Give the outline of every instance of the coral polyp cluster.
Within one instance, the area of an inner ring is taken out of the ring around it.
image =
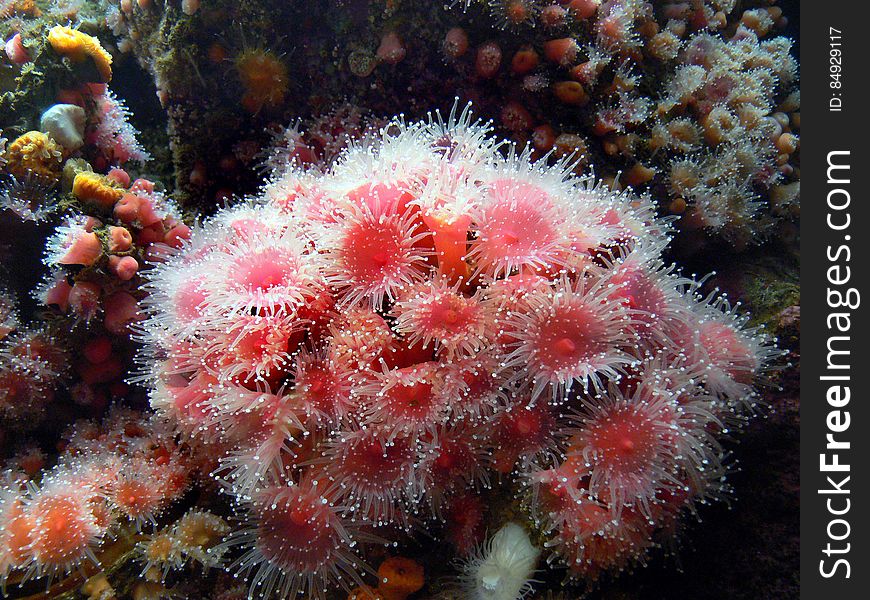
[[[31,131],[20,136],[11,142],[5,150],[4,161],[5,167],[9,173],[22,179],[31,173],[37,176],[49,178],[56,176],[61,169],[63,150],[50,136],[38,131]]]
[[[670,223],[656,216],[650,198],[612,190],[588,177],[577,177],[566,159],[551,165],[492,137],[488,124],[473,121],[468,111],[415,123],[393,120],[377,134],[352,143],[326,170],[301,171],[294,161],[274,173],[261,195],[217,212],[148,270],[143,320],[133,325],[146,348],[140,359],[154,409],[220,461],[215,473],[249,524],[229,537],[225,547],[243,549],[233,568],[250,577],[252,596],[322,595],[331,584],[360,587],[369,549],[409,534],[421,520],[443,520],[466,493],[485,490],[497,473],[511,477],[553,559],[567,566],[570,576],[591,580],[639,561],[676,519],[723,490],[723,456],[717,437],[744,418],[757,399],[753,384],[777,354],[770,338],[734,314],[724,299],[698,296],[696,284],[663,266],[660,256],[669,239]]]
[[[56,388],[65,381],[68,369],[68,350],[46,327],[36,328],[27,328],[11,323],[8,317],[5,326],[0,326],[0,423],[13,422],[20,419],[39,421],[53,398]]]
[[[99,427],[89,423],[81,423],[70,431],[57,465],[43,475],[38,484],[21,472],[6,472],[0,503],[0,582],[6,588],[10,583],[22,584],[33,578],[44,578],[50,584],[73,571],[82,571],[100,565],[100,556],[120,546],[131,545],[131,538],[145,522],[150,522],[187,489],[189,469],[188,460],[169,436],[160,436],[155,433],[165,429],[158,423],[145,420],[137,413],[117,410]]]
[[[581,149],[587,154],[597,153],[620,165],[622,183],[654,189],[667,212],[682,217],[687,238],[697,243],[700,232],[724,239],[740,248],[764,238],[774,226],[794,218],[798,211],[800,97],[795,85],[798,70],[788,38],[774,35],[787,24],[780,8],[769,3],[701,2],[645,2],[641,0],[584,0],[544,3],[501,1],[453,3],[475,16],[485,10],[495,25],[508,30],[497,42],[480,36],[476,53],[444,49],[448,60],[460,73],[472,68],[479,77],[503,81],[509,90],[498,99],[502,126],[541,152]],[[476,41],[462,28],[449,29],[444,39],[463,37],[465,49]],[[499,60],[480,61],[485,55]]]

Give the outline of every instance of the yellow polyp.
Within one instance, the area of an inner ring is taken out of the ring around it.
[[[35,0],[14,0],[3,8],[3,17],[10,17],[11,15],[24,16],[35,18],[39,17],[43,14],[40,9],[36,4]]]
[[[31,131],[23,134],[10,143],[3,156],[7,164],[6,169],[16,177],[23,178],[29,173],[42,177],[53,179],[59,178],[62,165],[62,150],[60,146],[44,133],[37,131]]]
[[[229,529],[225,521],[219,517],[210,513],[201,511],[187,513],[176,525],[176,537],[179,543],[186,549],[198,548],[200,550],[204,550],[216,544]]]
[[[82,594],[87,595],[89,600],[102,600],[116,597],[115,593],[106,576],[105,573],[98,573],[86,581],[81,588]]]
[[[348,600],[384,600],[383,596],[377,589],[373,589],[367,586],[363,586],[352,589],[348,596]]]
[[[135,600],[155,600],[159,598],[164,598],[168,597],[169,592],[165,586],[162,583],[150,581],[144,581],[135,584],[131,591],[131,597]]]
[[[288,87],[289,80],[287,68],[279,58],[269,51],[251,49],[242,53],[235,61],[238,74],[245,92],[242,99],[243,107],[250,112],[255,113],[264,108],[272,108],[280,106],[284,102]]]
[[[147,544],[145,551],[145,555],[151,563],[163,563],[169,561],[175,551],[175,547],[173,539],[167,533],[162,533],[154,536]]]
[[[103,48],[98,39],[82,32],[68,27],[57,25],[48,32],[48,40],[54,51],[76,63],[83,62],[88,59],[92,60],[101,78],[101,83],[108,83],[112,76],[112,56]]]

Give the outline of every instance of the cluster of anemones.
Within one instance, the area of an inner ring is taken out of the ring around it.
[[[56,390],[68,373],[68,351],[46,328],[29,328],[19,327],[5,335],[0,326],[0,423],[18,420],[38,422],[53,398]]]
[[[418,123],[391,122],[376,136],[350,146],[326,173],[301,173],[292,165],[270,182],[260,198],[222,210],[195,229],[190,241],[148,273],[147,318],[137,325],[147,350],[142,359],[153,407],[221,456],[217,474],[249,522],[225,543],[245,548],[232,567],[251,578],[251,595],[291,597],[302,591],[319,598],[331,583],[360,585],[360,545],[393,539],[423,519],[455,515],[454,498],[466,502],[498,472],[524,484],[533,515],[572,574],[588,578],[638,559],[679,513],[722,489],[721,451],[715,438],[754,402],[753,381],[775,353],[769,340],[732,312],[724,300],[698,297],[696,284],[663,265],[659,255],[668,241],[668,224],[655,216],[650,199],[611,191],[589,178],[577,178],[568,163],[548,164],[491,139],[487,125],[472,123],[467,113]]]
[[[4,473],[0,489],[0,585],[19,584],[33,578],[46,577],[48,582],[90,564],[99,566],[102,554],[130,542],[124,531],[135,531],[145,524],[155,522],[155,517],[188,487],[189,462],[165,427],[132,411],[115,410],[100,427],[89,422],[76,425],[55,467],[43,475],[39,481],[30,480],[26,473],[12,470]]]
[[[179,219],[178,208],[148,180],[138,179],[131,183],[129,175],[121,169],[113,169],[105,176],[83,168],[73,176],[72,193],[81,211],[69,214],[48,241],[44,262],[52,271],[36,294],[38,300],[84,322],[90,322],[99,315],[107,331],[116,334],[124,333],[129,323],[137,319],[136,283],[141,266],[160,257],[169,247],[179,247],[191,230]]]
[[[773,1],[762,7],[745,6],[730,0],[649,3],[643,0],[580,0],[535,2],[528,0],[469,1],[453,3],[475,11],[474,5],[487,5],[497,16],[496,22],[516,32],[489,39],[470,28],[453,27],[446,31],[442,47],[446,59],[461,73],[473,69],[477,78],[513,82],[500,99],[500,123],[515,139],[529,142],[537,151],[563,153],[578,148],[607,155],[611,175],[621,169],[620,182],[634,186],[649,185],[668,192],[659,200],[669,213],[683,216],[682,228],[688,240],[701,242],[699,231],[723,238],[739,249],[770,234],[772,226],[782,223],[784,235],[799,214],[799,158],[800,100],[797,88],[797,61],[791,54],[792,40],[776,35],[788,22]]]
[[[158,583],[164,581],[169,572],[179,570],[189,563],[198,563],[207,568],[220,565],[221,553],[211,551],[229,530],[227,523],[218,516],[206,511],[192,509],[175,522],[146,537],[136,545],[140,563],[144,563],[143,571],[148,579]]]
[[[54,397],[56,390],[68,374],[68,350],[45,326],[25,326],[21,321],[18,300],[15,293],[0,285],[0,441],[7,432],[1,427],[12,421],[38,423]]]
[[[271,145],[261,153],[261,167],[266,173],[279,175],[285,171],[290,162],[307,169],[322,165],[330,165],[351,141],[374,132],[385,123],[350,103],[344,103],[330,111],[302,122],[297,122],[286,127],[277,128],[272,132],[273,138]]]

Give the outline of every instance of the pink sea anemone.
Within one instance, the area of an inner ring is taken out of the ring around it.
[[[386,371],[378,375],[378,379],[360,392],[367,407],[365,422],[382,427],[392,435],[402,434],[419,433],[432,426],[445,422],[450,413],[450,405],[455,393],[455,382],[444,374],[450,370],[431,361],[403,368]]]
[[[277,485],[260,490],[251,500],[250,507],[252,526],[230,540],[231,545],[242,545],[248,551],[233,564],[242,573],[252,573],[252,592],[262,597],[268,597],[274,592],[283,597],[292,598],[303,592],[321,600],[332,583],[363,585],[357,572],[363,565],[353,552],[355,542],[339,513],[339,509],[329,502],[314,484],[304,483],[295,485]]]
[[[417,244],[429,235],[420,229],[413,214],[408,210],[401,212],[395,202],[384,206],[378,205],[373,208],[367,205],[355,206],[348,211],[346,218],[341,220],[337,229],[322,239],[323,247],[328,257],[332,259],[326,268],[327,281],[339,291],[343,304],[356,304],[365,300],[374,308],[381,308],[386,300],[393,300],[400,288],[422,279],[427,255]]]
[[[150,155],[141,145],[137,139],[139,133],[129,122],[130,113],[123,101],[118,99],[111,90],[106,89],[105,93],[95,97],[98,107],[98,115],[97,126],[93,133],[93,142],[106,156],[113,163],[124,163],[128,161],[144,162],[150,159]]]
[[[405,519],[402,512],[415,503],[419,494],[419,476],[416,472],[419,460],[416,440],[406,436],[388,438],[375,427],[364,430],[338,432],[332,439],[325,442],[322,457],[315,460],[312,464],[322,464],[326,475],[336,488],[331,494],[348,507],[347,514],[378,524],[401,522]]]
[[[142,344],[140,381],[151,382],[151,405],[193,443],[208,448],[214,476],[243,509],[249,524],[226,544],[245,548],[233,568],[250,579],[250,595],[323,595],[332,583],[359,586],[365,568],[356,553],[374,530],[394,539],[428,516],[444,520],[452,538],[464,550],[482,534],[485,490],[495,481],[528,485],[524,500],[549,541],[550,559],[566,565],[571,576],[593,579],[643,560],[660,530],[671,531],[684,510],[721,492],[724,454],[716,438],[753,398],[753,384],[777,354],[770,340],[719,300],[697,298],[696,285],[660,259],[669,237],[669,220],[657,218],[652,199],[612,190],[592,178],[576,176],[570,162],[540,162],[489,137],[488,126],[456,112],[409,125],[400,119],[346,148],[332,164],[301,172],[299,165],[272,165],[274,178],[261,195],[217,212],[148,271],[142,320],[132,326]],[[618,7],[601,5],[610,16]]]
[[[489,184],[490,192],[474,218],[476,225],[476,236],[468,257],[477,263],[477,270],[497,278],[513,273],[521,268],[542,269],[558,262],[570,245],[565,226],[568,215],[565,207],[560,205],[560,199],[542,182],[529,182],[523,173],[494,178]]]
[[[588,403],[580,419],[580,428],[569,432],[568,455],[576,453],[581,456],[584,469],[577,476],[589,478],[588,487],[589,493],[598,498],[618,516],[628,503],[645,514],[650,515],[650,504],[654,502],[657,489],[664,486],[678,484],[678,447],[672,443],[672,438],[681,435],[675,418],[677,410],[670,398],[661,398],[651,401],[621,398],[618,392],[612,390],[597,404]]]
[[[443,280],[437,280],[412,287],[400,296],[393,309],[393,313],[396,317],[396,331],[407,336],[408,343],[412,345],[421,342],[424,349],[434,343],[436,350],[441,351],[448,357],[459,355],[470,356],[480,350],[485,344],[487,326],[491,325],[487,308],[477,296],[468,297],[459,292],[458,286],[447,286]]]
[[[554,399],[563,398],[576,381],[584,387],[600,387],[604,375],[613,379],[622,367],[633,362],[630,352],[636,341],[630,329],[631,316],[622,305],[608,298],[609,281],[603,280],[595,281],[595,276],[583,274],[574,283],[563,277],[553,289],[530,295],[528,301],[532,309],[529,313],[516,313],[508,323],[508,336],[515,340],[507,345],[511,351],[506,360],[507,366],[522,366],[528,373],[534,399],[540,397],[549,386]]]

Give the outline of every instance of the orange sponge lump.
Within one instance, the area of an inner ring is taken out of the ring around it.
[[[379,586],[378,590],[385,600],[404,600],[410,595],[420,590],[424,584],[424,569],[420,564],[413,560],[401,557],[392,557],[384,561],[378,569]]]
[[[100,75],[102,83],[108,83],[112,77],[112,57],[102,46],[97,38],[72,28],[58,25],[52,28],[48,34],[48,40],[54,51],[76,63],[83,62],[90,57]]]
[[[116,187],[107,179],[99,174],[87,171],[81,171],[74,177],[72,192],[75,197],[84,202],[90,202],[105,208],[112,208],[118,200],[120,200],[125,193],[123,189]]]

